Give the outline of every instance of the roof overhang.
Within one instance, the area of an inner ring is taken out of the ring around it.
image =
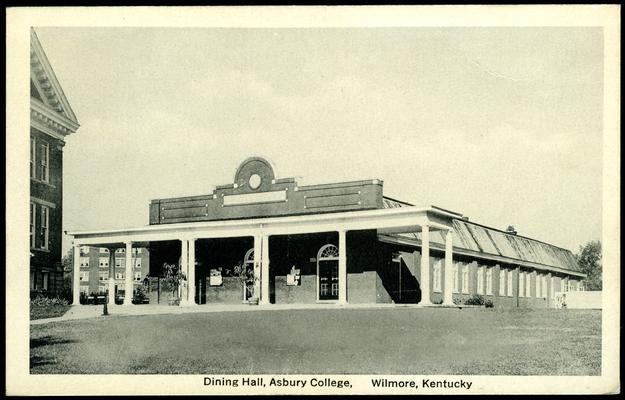
[[[420,232],[423,226],[427,226],[432,230],[453,230],[452,220],[455,214],[431,207],[420,208],[412,207],[395,209],[381,209],[281,217],[275,217],[214,221],[153,225],[140,227],[103,230],[77,231],[66,231],[66,234],[73,236],[75,245],[106,245],[129,242],[142,242],[207,238],[221,238],[263,235],[285,235],[340,231],[377,229],[379,233],[393,233]]]
[[[578,276],[584,278],[586,277],[586,274],[580,272],[548,265],[536,263],[524,260],[496,255],[488,253],[474,251],[453,246],[453,254],[462,255],[485,260],[528,267],[540,270]],[[421,246],[420,240],[411,239],[402,237],[383,235],[384,234],[378,236],[379,240],[387,243],[411,246]],[[437,243],[430,242],[430,251],[445,251],[444,246]]]

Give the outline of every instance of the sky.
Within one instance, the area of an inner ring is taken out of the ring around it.
[[[81,126],[77,132],[67,137],[64,152],[64,230],[100,229],[147,225],[150,199],[211,193],[215,185],[232,183],[236,167],[246,158],[258,154],[275,162],[277,178],[296,177],[300,185],[378,178],[384,182],[384,195],[422,206],[433,205],[458,212],[476,222],[501,229],[513,225],[520,234],[576,251],[583,243],[601,238],[603,63],[603,40],[601,28],[312,28],[308,29],[186,28],[34,28]],[[64,253],[69,249],[71,238],[64,238]]]

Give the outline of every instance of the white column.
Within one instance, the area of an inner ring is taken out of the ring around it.
[[[181,239],[181,263],[179,267],[181,271],[185,276],[188,280],[188,240]],[[179,291],[180,299],[180,305],[187,305],[188,303],[186,285],[186,283],[183,279],[180,284]]]
[[[193,239],[189,239],[189,245],[188,263],[189,267],[188,280],[188,297],[190,305],[195,305],[195,248],[195,244],[196,238],[191,238]]]
[[[445,256],[444,279],[444,293],[443,304],[449,306],[453,305],[453,230],[447,230],[445,241]]]
[[[126,242],[125,245],[125,292],[123,304],[126,305],[132,305],[133,289],[133,274],[132,251],[132,242]]]
[[[260,299],[262,302],[262,304],[270,304],[269,293],[269,262],[270,264],[269,255],[269,236],[263,236],[261,240],[262,245],[261,248],[262,249],[261,253],[262,257],[260,261],[261,265],[260,280],[261,278],[261,288]]]
[[[115,255],[116,249],[110,247],[109,252],[109,265],[108,288],[109,286],[108,293],[109,293],[108,298],[108,305],[115,306]]]
[[[73,305],[79,305],[80,303],[80,245],[74,245],[73,252]]]
[[[421,235],[422,242],[421,255],[420,275],[421,300],[419,304],[431,304],[430,297],[430,277],[429,242],[429,225],[423,225]]]
[[[339,295],[338,300],[339,304],[347,304],[347,263],[346,256],[347,252],[346,235],[346,231],[339,231],[339,255],[338,266],[339,288]]]

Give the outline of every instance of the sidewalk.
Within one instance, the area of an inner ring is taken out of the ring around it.
[[[331,304],[274,304],[268,305],[226,304],[197,305],[183,306],[155,305],[120,305],[108,306],[108,312],[110,316],[129,316],[173,314],[228,312],[252,312],[286,310],[307,310],[350,309],[391,309],[414,308],[427,308],[431,307],[442,308],[449,308],[439,305],[399,304],[347,304],[343,305]],[[79,305],[71,307],[62,317],[49,318],[30,321],[31,325],[36,325],[48,323],[93,318],[107,318],[103,314],[103,305]]]

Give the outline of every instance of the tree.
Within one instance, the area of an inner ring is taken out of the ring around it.
[[[164,263],[163,269],[165,278],[164,282],[169,289],[172,293],[172,299],[171,304],[179,305],[181,298],[180,285],[183,281],[187,279],[185,274],[181,270],[179,266],[175,264]]]
[[[602,264],[601,260],[602,256],[601,249],[601,241],[590,241],[585,245],[580,247],[578,254],[576,255],[576,259],[582,270],[587,276],[584,282],[586,290],[602,290]]]

